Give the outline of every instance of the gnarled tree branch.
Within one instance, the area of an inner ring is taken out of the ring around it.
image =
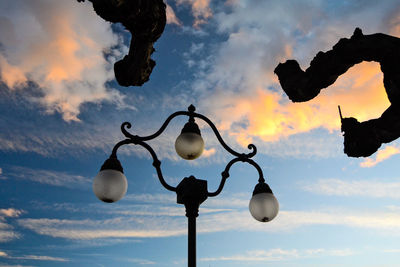
[[[93,7],[97,14],[105,20],[114,23],[120,22],[132,35],[129,52],[123,59],[115,63],[114,68],[115,76],[118,83],[122,86],[140,86],[149,80],[149,77],[156,63],[151,59],[151,55],[154,51],[153,45],[162,34],[166,24],[166,6],[162,0],[88,0],[93,3]],[[77,0],[80,2],[86,1],[84,0]]]

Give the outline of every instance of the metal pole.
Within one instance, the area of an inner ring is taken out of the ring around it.
[[[196,267],[196,217],[198,216],[195,216],[191,215],[193,216],[188,216],[188,267]]]

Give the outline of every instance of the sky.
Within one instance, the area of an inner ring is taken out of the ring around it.
[[[315,0],[287,1],[233,0],[167,0],[167,23],[164,33],[156,43],[153,58],[157,63],[148,82],[141,87],[120,87],[114,79],[113,64],[127,53],[131,35],[119,24],[110,24],[96,15],[90,2],[79,3],[72,0],[0,0],[0,266],[153,266],[170,267],[187,265],[187,219],[173,192],[165,190],[159,182],[149,154],[143,148],[132,146],[120,148],[118,155],[128,181],[128,192],[122,200],[111,204],[100,202],[92,192],[92,181],[115,144],[124,138],[120,130],[121,122],[132,122],[131,134],[149,135],[157,131],[168,116],[193,104],[197,111],[213,121],[227,144],[239,152],[247,153],[249,142],[259,148],[254,160],[262,167],[266,180],[280,204],[279,214],[272,222],[260,223],[251,217],[247,207],[259,175],[253,167],[244,163],[234,164],[222,194],[203,202],[197,222],[197,261],[199,267],[264,266],[316,266],[387,267],[400,266],[400,223],[399,140],[385,145],[369,158],[348,158],[343,152],[343,142],[337,105],[341,105],[343,115],[362,121],[379,117],[389,104],[383,85],[383,76],[377,62],[364,62],[353,67],[312,101],[292,104],[284,93],[273,70],[280,62],[296,58],[304,70],[318,51],[327,51],[342,38],[349,38],[357,26],[367,35],[380,32],[400,37],[400,6],[397,1],[343,0],[333,1]],[[174,149],[174,142],[188,118],[175,118],[163,134],[149,142],[161,160],[164,177],[173,187],[190,174],[208,181],[209,192],[217,188],[222,172],[232,156],[223,149],[209,127],[198,119],[206,149],[200,158],[189,162],[179,158]]]

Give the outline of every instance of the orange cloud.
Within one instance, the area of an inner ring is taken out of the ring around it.
[[[114,90],[105,87],[105,83],[113,79],[112,64],[120,50],[110,50],[110,47],[118,45],[119,41],[117,36],[113,34],[109,24],[101,20],[92,10],[90,4],[84,4],[72,1],[55,2],[46,0],[40,0],[33,2],[26,2],[23,8],[10,8],[9,13],[0,20],[0,28],[5,30],[11,38],[2,40],[3,49],[0,53],[0,69],[1,79],[10,89],[17,88],[23,88],[27,81],[33,81],[39,86],[43,93],[43,97],[33,99],[46,107],[49,113],[60,112],[65,120],[69,121],[78,119],[80,105],[85,102],[100,102],[104,100],[122,102],[123,96]],[[103,57],[104,52],[108,53],[108,61]]]
[[[390,34],[395,36],[400,37],[400,14],[397,14],[392,17],[389,22],[390,31],[389,32]]]
[[[23,212],[24,211],[13,209],[14,208],[9,208],[7,209],[0,209],[0,216],[9,217],[19,217]]]
[[[340,121],[337,106],[341,105],[343,116],[354,117],[361,121],[379,117],[390,104],[387,98],[383,84],[383,77],[378,63],[362,63],[352,68],[338,79],[334,85],[322,90],[321,94],[309,102],[295,103],[290,102],[284,94],[259,88],[254,95],[228,96],[226,93],[216,98],[224,97],[230,100],[224,100],[220,102],[229,101],[229,105],[225,105],[224,109],[216,112],[223,123],[219,127],[223,130],[229,129],[230,135],[235,136],[238,142],[246,146],[253,137],[258,137],[265,141],[272,142],[293,135],[306,132],[321,127],[331,131],[340,129]],[[244,123],[238,124],[238,120]]]
[[[360,164],[361,167],[365,167],[369,168],[374,166],[379,163],[391,157],[392,156],[400,153],[400,149],[396,147],[392,146],[386,146],[385,148],[378,151],[376,156],[375,159],[368,158],[366,159],[361,163]]]
[[[170,24],[175,24],[179,26],[183,25],[182,24],[182,22],[177,18],[175,13],[171,6],[167,4],[166,5],[166,11],[167,23]]]
[[[26,83],[27,79],[23,71],[17,67],[10,65],[4,57],[0,54],[0,70],[1,80],[10,88],[15,88],[22,85]]]
[[[215,148],[210,148],[212,149],[204,149],[203,153],[202,154],[203,157],[209,157],[215,154],[216,152]]]
[[[192,13],[195,19],[194,24],[193,22],[194,27],[198,27],[202,24],[206,23],[207,19],[208,19],[212,16],[212,12],[210,6],[210,0],[178,0],[175,2],[179,5],[186,4],[190,5],[192,9]]]

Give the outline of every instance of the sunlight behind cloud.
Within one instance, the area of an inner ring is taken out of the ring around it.
[[[230,135],[237,136],[237,141],[243,145],[248,144],[252,137],[259,137],[266,142],[273,142],[291,135],[307,132],[320,127],[332,131],[340,129],[340,120],[337,107],[339,103],[346,117],[354,116],[360,121],[379,117],[384,110],[390,105],[383,86],[383,79],[378,63],[363,63],[354,67],[338,79],[334,85],[322,91],[320,95],[308,102],[302,103],[290,103],[285,96],[272,91],[259,88],[252,90],[254,94],[250,95],[246,93],[226,98],[226,94],[215,95],[216,100],[226,105],[216,114],[223,123],[219,126],[225,130],[230,129]],[[238,124],[239,120],[243,123]]]
[[[11,89],[23,89],[28,86],[27,82],[32,81],[40,87],[43,95],[30,99],[44,105],[49,113],[60,112],[65,121],[78,120],[80,104],[87,102],[93,102],[98,103],[105,100],[119,104],[123,103],[123,96],[117,91],[106,87],[105,83],[114,79],[112,64],[126,47],[120,46],[121,40],[113,33],[109,24],[99,18],[91,9],[90,5],[71,1],[57,2],[46,0],[38,1],[15,1],[11,4],[0,4],[1,15],[0,28],[9,38],[2,39],[0,43],[2,47],[0,54],[0,70],[1,80]],[[106,53],[108,58],[103,58]]]

